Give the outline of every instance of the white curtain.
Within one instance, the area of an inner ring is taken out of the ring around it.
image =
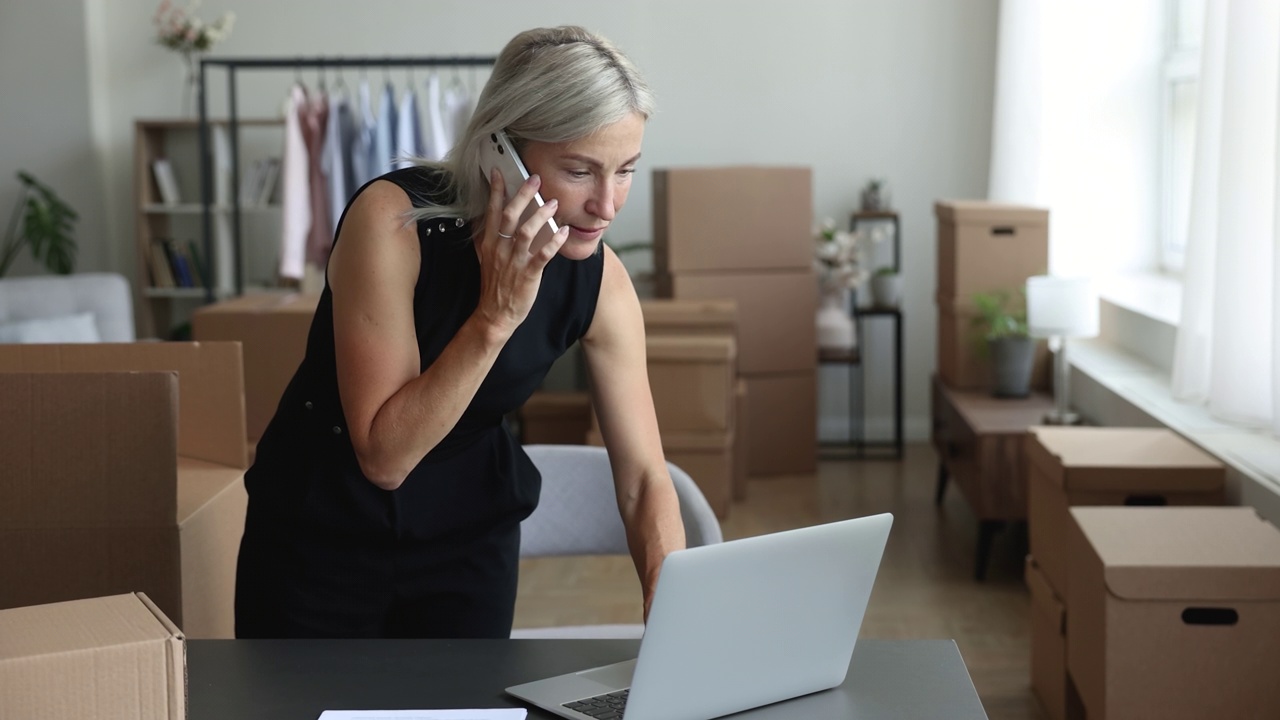
[[[1280,168],[1276,101],[1280,98],[1280,0],[1224,0],[1208,3],[1203,44],[1182,310],[1174,363],[1173,391],[1179,399],[1206,403],[1213,416],[1232,422],[1268,428],[1280,435],[1280,292],[1280,278],[1278,177]]]
[[[989,200],[1046,207],[1050,210],[1050,268],[1055,274],[1102,276],[1156,265],[1158,190],[1154,176],[1159,159],[1159,80],[1163,46],[1162,21],[1166,0],[1071,0],[1002,0],[1000,5],[992,144],[988,194]]]

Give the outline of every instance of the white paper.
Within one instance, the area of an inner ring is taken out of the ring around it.
[[[324,711],[318,720],[523,720],[528,716],[525,709],[518,708],[514,709],[476,709],[454,710],[398,710]]]

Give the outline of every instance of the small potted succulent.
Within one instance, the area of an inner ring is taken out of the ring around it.
[[[876,270],[872,277],[871,283],[872,297],[873,302],[876,307],[882,307],[895,308],[900,306],[902,293],[902,276],[893,266],[885,266]]]
[[[865,212],[876,212],[890,209],[890,200],[886,182],[883,178],[871,178],[861,191],[861,210]]]

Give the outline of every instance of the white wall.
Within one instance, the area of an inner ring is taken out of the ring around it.
[[[105,216],[99,158],[95,155],[91,133],[85,10],[80,2],[24,2],[20,0],[0,0],[0,233],[5,232],[21,187],[15,175],[25,169],[51,188],[80,214],[76,235],[79,246],[77,266],[88,270],[111,266],[115,239],[103,231]],[[42,274],[47,271],[25,249],[8,275]]]
[[[494,54],[517,31],[539,25],[578,23],[607,35],[636,61],[658,94],[659,111],[649,124],[643,165],[803,164],[814,168],[814,217],[847,218],[857,203],[857,191],[869,176],[888,177],[894,204],[903,212],[908,430],[915,438],[927,435],[927,381],[934,364],[934,199],[985,196],[993,83],[997,0],[798,0],[766,6],[727,0],[653,0],[607,4],[588,0],[374,1],[321,0],[254,3],[207,0],[201,12],[207,20],[233,9],[238,17],[232,37],[216,49],[219,56],[442,54]],[[20,158],[51,180],[66,178],[66,193],[102,207],[80,231],[110,243],[80,266],[133,272],[132,123],[135,118],[173,115],[181,103],[180,59],[152,41],[155,0],[93,0],[42,4],[0,0],[0,173]],[[241,76],[240,114],[274,113],[294,73],[254,73]],[[642,172],[611,236],[618,242],[650,239],[650,176]],[[823,373],[823,426],[840,429],[845,418],[843,374],[830,368]],[[869,410],[888,412],[887,357],[874,354]],[[215,70],[211,99],[215,113],[222,109],[223,73]],[[886,347],[892,337],[882,328],[866,342]],[[644,258],[630,262],[637,271],[650,265]]]

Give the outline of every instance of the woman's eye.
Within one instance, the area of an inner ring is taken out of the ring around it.
[[[636,168],[633,167],[629,168],[625,168],[619,171],[619,174],[625,176],[630,176],[635,174]]]
[[[590,175],[589,171],[578,170],[574,170],[569,172],[570,176],[576,179],[586,178]]]

